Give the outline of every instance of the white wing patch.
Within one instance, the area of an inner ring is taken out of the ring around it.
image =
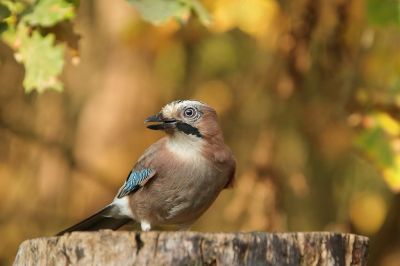
[[[129,205],[129,197],[123,197],[121,198],[115,198],[112,204],[115,206],[111,211],[109,217],[120,218],[126,218],[128,217],[132,219],[136,219],[133,216],[132,212]]]

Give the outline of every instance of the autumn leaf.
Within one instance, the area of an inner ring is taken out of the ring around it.
[[[51,27],[61,21],[68,20],[72,19],[75,15],[75,9],[74,4],[63,0],[39,0],[32,10],[32,12],[24,16],[23,17],[22,21],[30,25],[35,26]]]
[[[54,45],[55,36],[52,34],[47,34],[46,36],[42,36],[38,31],[34,31],[30,37],[28,34],[22,34],[19,36],[21,43],[20,49],[16,56],[24,64],[26,71],[23,83],[26,92],[30,92],[35,89],[40,93],[44,92],[47,89],[52,89],[58,91],[63,91],[63,85],[59,80],[57,76],[62,72],[64,62],[63,57],[64,50],[62,46],[58,45]]]
[[[200,22],[204,24],[205,26],[209,26],[212,22],[212,18],[208,11],[206,10],[198,0],[133,0],[126,0],[130,3],[136,7],[142,15],[144,19],[156,25],[162,24],[168,19],[172,17],[176,18],[179,22],[184,23],[189,19],[192,9],[199,18]]]

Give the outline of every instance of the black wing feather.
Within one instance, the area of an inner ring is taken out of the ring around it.
[[[100,211],[86,219],[75,225],[71,227],[56,234],[56,236],[60,236],[68,232],[79,231],[96,231],[102,229],[110,229],[115,230],[119,228],[130,221],[134,221],[130,218],[116,219],[111,217],[107,217],[114,206],[113,203],[104,208]]]

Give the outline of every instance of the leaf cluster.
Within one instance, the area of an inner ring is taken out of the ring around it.
[[[74,57],[79,57],[78,47],[79,35],[74,32],[71,21],[75,16],[80,3],[79,0],[0,0],[0,38],[14,50],[16,60],[24,65],[26,71],[23,85],[27,93],[36,90],[41,93],[48,89],[63,91],[63,84],[58,77],[62,72],[64,61],[64,46],[68,47]],[[208,26],[213,22],[211,16],[198,0],[126,0],[139,10],[144,19],[154,24],[161,24],[171,17],[177,19],[182,25],[188,20],[192,12],[197,15],[201,23]],[[80,60],[73,60],[74,63]]]
[[[75,17],[75,11],[79,4],[77,1],[59,0],[40,0],[36,1],[28,0],[19,0],[15,1],[7,0],[0,0],[0,38],[14,50],[15,59],[24,65],[26,71],[23,83],[26,92],[30,92],[35,89],[40,93],[48,89],[53,89],[59,91],[63,91],[63,85],[58,76],[62,71],[64,63],[64,47],[62,43],[67,41],[62,39],[66,35],[77,43],[79,36],[73,32],[70,20]],[[64,24],[64,28],[59,26]]]

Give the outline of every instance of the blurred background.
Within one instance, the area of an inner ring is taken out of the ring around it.
[[[214,24],[207,29],[193,16],[183,25],[172,19],[157,27],[143,20],[137,10],[126,1],[88,0],[81,2],[74,20],[74,30],[82,36],[79,42],[80,60],[67,52],[61,81],[65,84],[64,92],[48,90],[41,94],[36,91],[26,94],[23,89],[24,67],[16,61],[11,48],[4,41],[0,42],[0,265],[11,265],[21,242],[27,239],[53,235],[89,216],[111,202],[136,160],[154,142],[163,137],[164,133],[147,130],[143,123],[146,118],[159,112],[162,106],[174,100],[195,99],[209,103],[218,112],[226,143],[231,147],[237,157],[237,186],[232,190],[223,191],[215,203],[191,229],[197,231],[332,231],[365,235],[371,238],[369,265],[398,266],[400,259],[400,38],[398,1],[333,0],[329,1],[301,0],[209,0],[201,1],[214,17]],[[139,230],[137,226],[123,228]]]

